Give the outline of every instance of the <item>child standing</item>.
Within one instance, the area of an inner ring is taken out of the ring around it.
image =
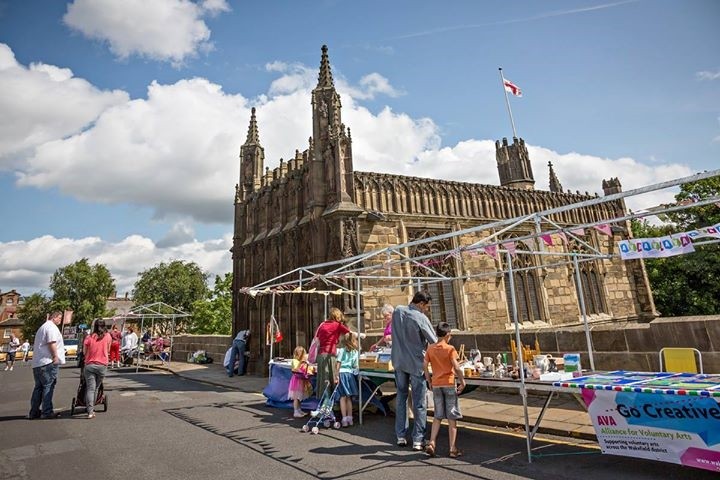
[[[300,418],[306,415],[301,409],[301,401],[309,398],[312,388],[309,378],[310,373],[307,358],[307,353],[304,347],[298,345],[294,351],[291,367],[293,373],[289,385],[288,394],[288,398],[293,400],[294,412],[293,417]]]
[[[352,399],[358,396],[358,381],[357,374],[359,366],[359,355],[357,342],[353,333],[346,333],[342,339],[342,347],[338,348],[336,357],[337,361],[336,369],[339,373],[339,377],[335,379],[340,393],[340,404],[342,419],[341,423],[343,427],[348,427],[353,425]]]
[[[435,456],[436,441],[443,419],[447,417],[450,451],[449,455],[452,459],[463,455],[456,445],[457,429],[457,419],[462,418],[458,403],[458,395],[466,385],[462,370],[459,365],[458,353],[454,347],[448,343],[451,336],[451,328],[447,322],[440,322],[436,328],[438,342],[429,346],[424,359],[424,370],[426,380],[432,383],[434,406],[434,419],[432,427],[430,440],[425,449],[428,456]],[[432,366],[433,373],[431,379],[429,367]],[[456,388],[455,381],[456,375],[459,382]]]

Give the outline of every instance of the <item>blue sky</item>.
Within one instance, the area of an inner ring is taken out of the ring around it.
[[[230,272],[233,193],[238,173],[238,151],[245,138],[250,107],[257,107],[261,139],[270,168],[304,148],[311,133],[310,92],[316,83],[321,45],[327,44],[346,123],[353,131],[355,169],[498,184],[493,141],[512,135],[497,69],[523,89],[523,98],[510,98],[518,132],[530,147],[537,189],[547,189],[547,162],[552,160],[564,188],[601,193],[601,179],[618,175],[625,190],[719,166],[720,140],[720,3],[713,1],[456,1],[396,1],[240,2],[221,0],[92,0],[0,1],[0,186],[7,200],[0,237],[0,290],[16,289],[25,294],[45,289],[54,270],[84,257],[108,265],[121,292],[130,291],[139,271],[174,258],[195,261],[211,274]],[[672,199],[670,190],[636,200],[635,209]]]

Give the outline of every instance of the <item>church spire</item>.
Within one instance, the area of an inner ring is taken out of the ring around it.
[[[328,47],[324,44],[321,49],[322,50],[322,54],[317,88],[330,87],[334,87],[330,64],[327,52],[328,52]]]
[[[245,145],[260,145],[259,138],[259,133],[256,118],[256,114],[255,116],[256,110],[254,106],[251,110],[251,116],[250,123],[248,129],[247,139],[246,140]]]
[[[551,192],[562,193],[562,186],[554,170],[551,162],[548,162],[549,172],[549,188]]]

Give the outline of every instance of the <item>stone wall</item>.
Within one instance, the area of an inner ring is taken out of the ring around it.
[[[226,352],[232,343],[230,335],[179,335],[173,337],[173,350],[172,361],[186,361],[189,354],[199,350],[204,350],[212,357],[214,362],[222,363]]]
[[[659,350],[664,347],[694,347],[702,352],[705,373],[720,373],[720,316],[677,317],[657,319],[649,323],[615,323],[591,326],[591,335],[594,348],[595,366],[597,370],[618,370],[658,371],[659,367]],[[534,346],[536,336],[542,352],[559,356],[563,353],[580,352],[583,368],[590,369],[584,328],[579,326],[550,330],[525,331],[521,333],[521,341],[525,344]],[[221,362],[231,342],[231,336],[213,335],[181,335],[174,337],[173,361],[186,361],[188,353],[206,349],[216,362]],[[484,356],[495,356],[498,352],[510,352],[510,340],[515,338],[514,331],[509,330],[505,333],[478,334],[462,333],[453,334],[452,343],[457,347],[464,343],[467,352],[472,348],[478,348]],[[258,374],[264,367],[257,362],[260,358],[257,352],[251,352],[250,364]],[[369,334],[363,342],[363,347],[367,348],[379,339],[379,334]]]
[[[705,373],[720,373],[720,316],[677,317],[657,319],[649,323],[611,323],[604,325],[591,325],[591,336],[594,348],[594,360],[596,370],[622,370],[659,371],[659,351],[664,347],[688,347],[697,348],[701,352]],[[582,326],[560,328],[551,330],[522,331],[521,340],[524,344],[534,346],[536,337],[542,352],[559,356],[564,353],[577,352],[581,353],[581,362],[584,369],[590,369],[585,331]],[[515,339],[514,330],[509,330],[505,333],[474,334],[470,333],[458,333],[453,335],[451,343],[458,347],[464,343],[467,352],[472,348],[478,348],[484,356],[494,356],[501,352],[510,352],[510,339]],[[363,342],[364,347],[372,345],[380,336],[369,335]]]

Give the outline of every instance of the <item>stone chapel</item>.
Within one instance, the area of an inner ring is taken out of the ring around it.
[[[522,138],[496,140],[496,157],[500,186],[354,171],[351,130],[343,123],[341,99],[334,86],[327,46],[322,47],[317,87],[312,91],[312,132],[307,146],[295,151],[295,156],[272,170],[265,167],[256,111],[253,107],[246,139],[240,150],[240,174],[235,196],[233,249],[233,331],[249,328],[254,334],[250,350],[255,352],[250,368],[259,371],[266,365],[265,328],[271,312],[270,295],[252,297],[239,292],[244,287],[250,287],[302,266],[318,264],[416,240],[591,199],[596,197],[564,190],[550,163],[549,190],[537,190],[528,151]],[[447,321],[455,328],[467,332],[504,332],[512,329],[508,278],[500,258],[461,256],[436,266],[450,278],[481,271],[499,271],[498,276],[441,281],[424,286],[433,296],[431,321]],[[580,266],[584,300],[590,321],[648,320],[657,316],[643,262],[614,259],[583,262]],[[543,257],[519,256],[514,275],[518,314],[523,329],[560,327],[579,324],[580,310],[573,264],[543,268]],[[285,339],[275,348],[276,355],[290,356],[295,345],[308,345],[323,316],[325,297],[318,295],[287,295],[277,295],[275,313]],[[394,289],[363,295],[358,306],[355,296],[330,296],[329,300],[348,315],[352,324],[359,308],[366,332],[382,331],[381,307],[386,303],[407,304],[414,293],[412,285],[399,285]],[[569,226],[616,218],[626,210],[621,200],[558,213],[551,217],[557,225]],[[613,227],[611,237],[589,227],[582,234],[582,240],[603,252],[613,252],[617,241],[629,237],[629,224]],[[413,256],[469,245],[483,238],[478,234],[421,244],[407,254]],[[602,182],[605,196],[622,191],[618,178],[611,178]],[[582,247],[574,240],[556,243],[548,250],[571,251]],[[532,232],[530,225],[504,235],[508,238]]]

